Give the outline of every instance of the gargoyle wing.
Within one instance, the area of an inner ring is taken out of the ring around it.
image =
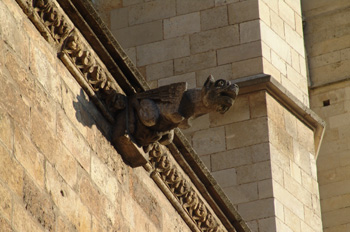
[[[170,103],[172,104],[180,102],[184,92],[187,90],[187,83],[185,82],[178,82],[180,83],[176,83],[164,86],[154,89],[139,93],[136,94],[136,98],[139,99],[149,99],[160,102],[166,103]]]

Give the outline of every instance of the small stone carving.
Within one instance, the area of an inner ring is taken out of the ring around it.
[[[184,82],[172,84],[155,89],[136,94],[130,97],[126,98],[125,108],[120,108],[121,112],[117,116],[116,120],[117,124],[114,133],[114,141],[118,140],[118,138],[127,134],[132,136],[138,145],[142,146],[147,153],[150,150],[153,143],[158,142],[165,145],[173,141],[173,129],[177,127],[182,128],[187,128],[191,126],[191,120],[205,114],[216,111],[224,114],[233,104],[238,92],[238,86],[222,79],[215,81],[213,76],[210,75],[202,88],[198,88],[187,90],[187,83]]]

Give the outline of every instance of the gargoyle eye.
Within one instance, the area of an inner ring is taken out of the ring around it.
[[[216,84],[216,86],[221,87],[225,86],[225,82],[226,83],[224,80],[218,80]]]

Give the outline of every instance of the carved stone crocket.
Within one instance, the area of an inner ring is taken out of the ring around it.
[[[120,136],[127,134],[131,135],[138,145],[142,146],[147,151],[147,146],[157,142],[165,145],[171,142],[173,138],[173,129],[177,127],[182,128],[187,128],[191,126],[191,120],[208,113],[216,111],[224,114],[233,104],[238,92],[238,85],[232,84],[228,81],[220,79],[216,81],[211,74],[207,79],[202,88],[196,88],[187,90],[187,82],[176,83],[150,90],[125,98],[126,103],[124,108],[116,117],[117,124],[114,131],[114,138],[116,139]]]

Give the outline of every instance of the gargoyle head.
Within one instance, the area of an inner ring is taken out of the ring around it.
[[[207,79],[202,89],[202,100],[205,106],[223,114],[230,109],[233,104],[235,99],[238,94],[239,88],[236,84],[230,84],[232,82],[221,79],[215,81],[214,77],[211,74]]]

